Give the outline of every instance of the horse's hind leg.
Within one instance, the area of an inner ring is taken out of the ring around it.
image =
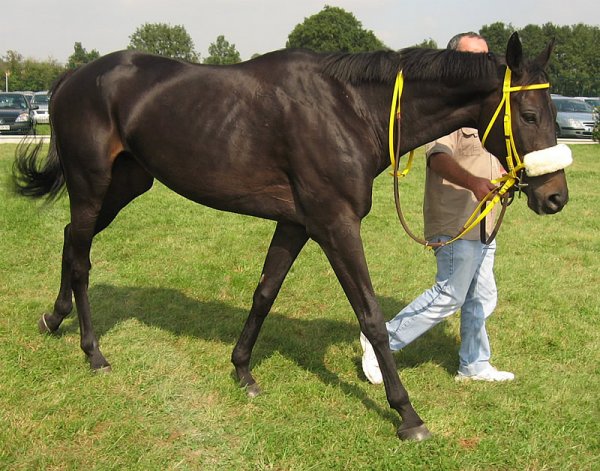
[[[58,296],[55,302],[53,312],[43,314],[38,324],[40,332],[45,333],[55,333],[64,319],[71,311],[73,306],[71,279],[71,269],[72,257],[70,239],[70,223],[64,229],[64,237],[61,274],[61,282]]]
[[[40,327],[42,331],[54,332],[72,309],[72,294],[75,288],[75,276],[86,270],[81,268],[81,255],[78,273],[74,268],[74,261],[73,228],[75,221],[87,220],[84,231],[79,230],[75,236],[85,238],[89,237],[89,227],[93,227],[92,237],[108,226],[116,216],[120,210],[132,200],[146,191],[152,186],[153,177],[144,170],[129,154],[123,153],[115,161],[111,170],[110,184],[103,197],[99,212],[95,209],[86,209],[76,210],[72,204],[72,223],[65,228],[65,239],[63,251],[63,259],[61,285],[53,313],[44,315],[40,321]],[[78,285],[80,291],[79,300],[75,292],[81,331],[82,348],[90,360],[92,369],[108,368],[108,364],[98,349],[98,343],[92,328],[87,297],[87,273],[84,278],[85,289]],[[84,258],[88,263],[82,263],[89,274],[89,247]],[[86,203],[92,203],[96,197]],[[91,246],[91,238],[88,245]]]
[[[254,293],[252,307],[239,339],[232,353],[232,363],[234,364],[236,373],[242,387],[247,387],[248,394],[252,397],[259,394],[260,390],[251,373],[249,365],[253,347],[257,339],[262,325],[271,308],[274,301],[289,270],[308,238],[304,227],[291,224],[278,223],[269,248],[259,283]]]

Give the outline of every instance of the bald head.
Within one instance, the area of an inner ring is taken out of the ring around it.
[[[486,42],[483,38],[479,37],[464,36],[460,38],[456,50],[464,52],[481,53],[488,53],[488,46]]]

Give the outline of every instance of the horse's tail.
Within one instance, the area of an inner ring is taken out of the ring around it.
[[[17,147],[13,167],[13,180],[16,192],[21,195],[33,198],[39,198],[47,196],[48,200],[54,200],[60,195],[63,189],[65,182],[61,164],[56,147],[54,137],[51,137],[50,146],[48,153],[44,162],[40,163],[42,156],[41,152],[43,145],[43,141],[35,143],[27,139],[23,140]]]
[[[17,147],[15,154],[12,173],[15,190],[18,194],[33,198],[47,197],[50,202],[59,197],[64,189],[65,183],[64,175],[57,147],[55,135],[52,131],[48,152],[44,162],[42,153],[43,141],[35,143],[28,137],[24,138]],[[62,75],[52,86],[50,90],[51,97],[74,71],[68,71]],[[50,126],[52,130],[53,114],[50,110]],[[50,109],[52,106],[52,99],[50,99]]]

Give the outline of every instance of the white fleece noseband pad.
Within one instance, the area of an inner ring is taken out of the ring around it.
[[[524,156],[523,162],[525,166],[526,174],[531,177],[538,176],[551,173],[565,168],[572,163],[572,154],[570,148],[564,144],[558,144],[558,145],[537,151],[532,152]]]

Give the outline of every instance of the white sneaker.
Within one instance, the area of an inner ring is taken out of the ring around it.
[[[471,380],[478,381],[499,382],[506,381],[512,381],[515,377],[513,373],[504,371],[499,371],[491,365],[490,367],[475,375],[465,375],[459,372],[455,377],[455,381],[467,381]]]
[[[360,342],[363,350],[362,363],[362,369],[367,379],[373,384],[381,384],[383,380],[382,374],[372,346],[369,341],[361,331],[360,336]]]

